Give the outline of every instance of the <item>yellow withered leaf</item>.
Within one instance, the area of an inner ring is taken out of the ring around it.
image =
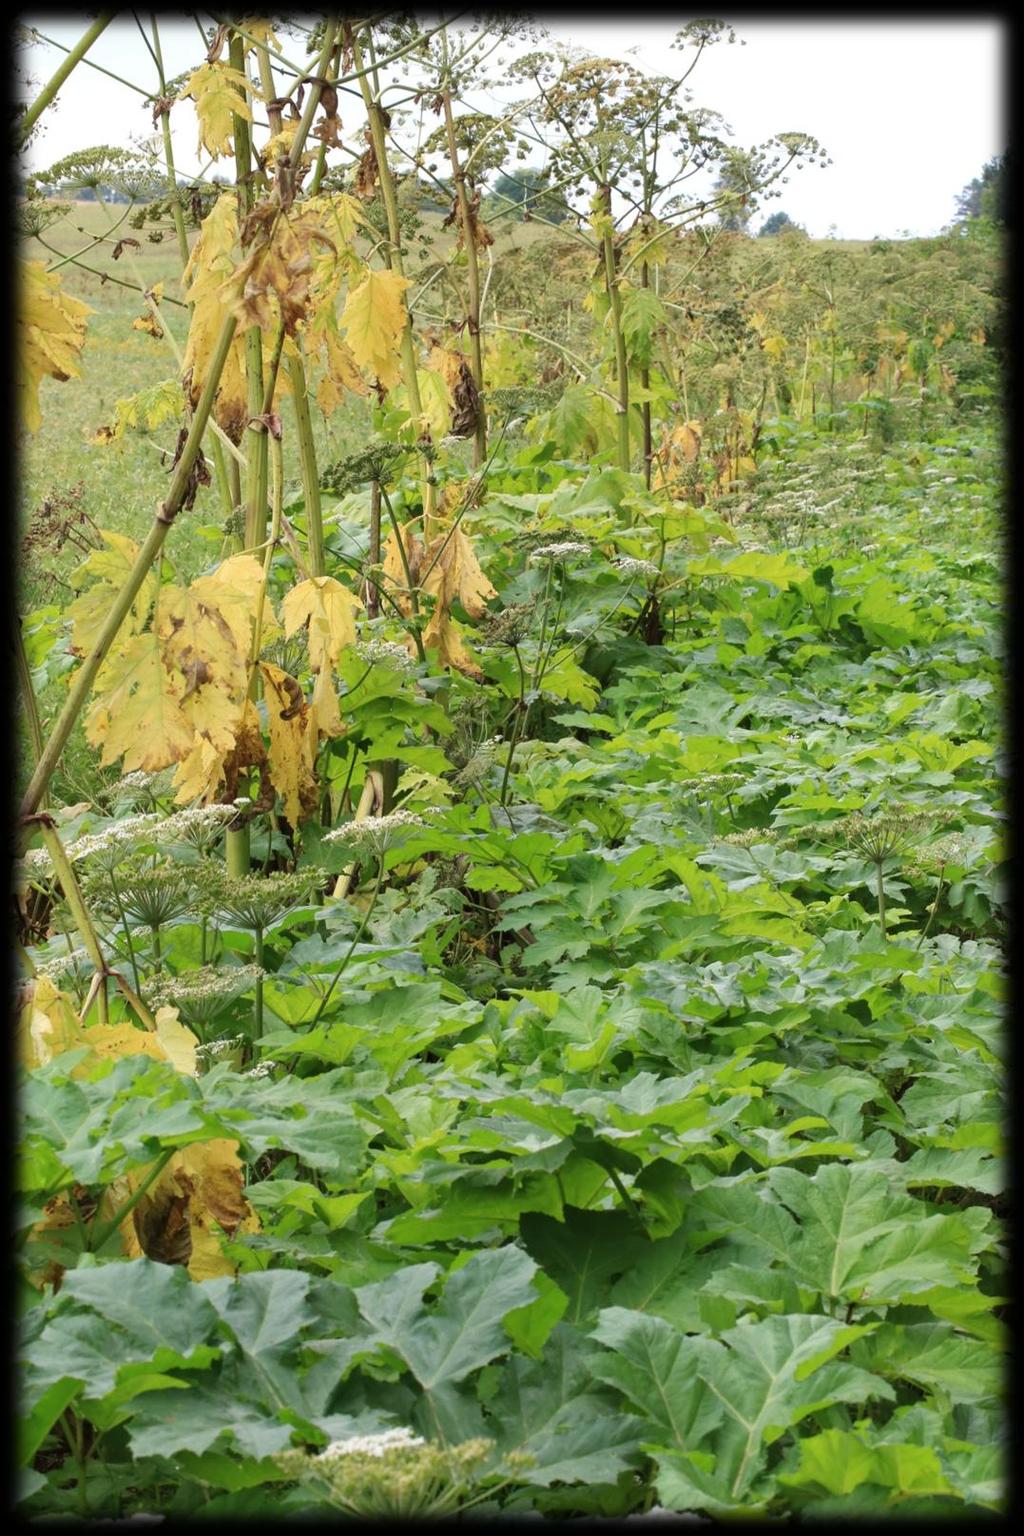
[[[258,599],[262,583],[262,568],[259,561],[250,553],[241,553],[229,557],[212,572],[193,581],[191,589],[201,601],[216,607],[233,634],[236,644],[240,650],[247,652],[250,646]],[[263,613],[264,637],[271,612],[269,601],[265,599]]]
[[[204,63],[192,73],[177,99],[193,98],[199,125],[199,150],[205,150],[214,159],[230,154],[233,148],[234,116],[252,122],[252,112],[245,95],[246,89],[258,95],[245,74],[220,61]]]
[[[180,760],[192,747],[193,732],[184,716],[180,704],[181,685],[165,671],[157,635],[151,632],[130,636],[119,652],[110,654],[97,679],[95,696],[84,725],[90,745],[102,748],[100,765],[107,768],[122,754],[124,772],[136,770],[154,771]]]
[[[137,543],[125,535],[106,530],[100,530],[103,547],[92,552],[76,569],[71,578],[72,587],[78,589],[91,577],[94,584],[72,602],[65,611],[72,624],[72,646],[83,654],[91,649],[109,615],[113,601],[126,582],[139,551]],[[127,632],[139,631],[146,622],[157,587],[157,576],[151,572],[145,579],[125,621]]]
[[[132,320],[132,328],[150,335],[156,339],[163,339],[164,331],[158,320],[149,310]]]
[[[309,629],[308,638],[310,662],[313,668],[320,669],[325,663],[329,666],[336,662],[342,650],[356,641],[355,614],[363,605],[353,593],[334,578],[322,576],[310,578],[294,586],[284,599],[281,610],[286,636],[291,636],[308,621]]]
[[[307,208],[319,218],[324,232],[332,238],[339,250],[351,246],[359,231],[359,227],[366,224],[366,217],[358,200],[343,192],[319,193],[308,199]]]
[[[438,345],[434,345],[431,349],[427,361],[427,368],[441,375],[444,379],[449,389],[453,390],[460,377],[461,367],[463,359],[461,354]]]
[[[305,317],[312,298],[313,244],[328,244],[315,219],[306,212],[289,214],[266,207],[259,210],[261,221],[248,256],[224,283],[223,294],[226,303],[233,305],[243,331],[254,325],[271,333],[283,322],[287,336],[292,336]]]
[[[437,596],[437,608],[449,608],[456,599],[471,618],[480,618],[485,614],[487,601],[498,594],[481,569],[469,540],[459,527],[452,532],[439,534],[428,547],[423,557],[421,583],[422,591]]]
[[[237,202],[234,192],[222,192],[201,224],[199,235],[192,249],[182,277],[182,284],[189,302],[194,303],[203,298],[213,296],[234,267],[233,249],[238,240]]]
[[[234,249],[238,240],[237,204],[234,193],[222,193],[202,224],[199,236],[193,247],[182,279],[184,296],[193,308],[183,362],[183,372],[189,387],[191,404],[195,407],[206,381],[210,359],[224,319],[223,285],[235,270]],[[236,331],[222,372],[214,409],[215,420],[234,442],[239,441],[249,416],[245,370],[245,343],[243,334]]]
[[[246,17],[242,25],[245,35],[243,39],[243,49],[246,54],[252,51],[256,43],[269,47],[279,54],[281,53],[281,44],[273,29],[271,21]]]
[[[71,999],[61,992],[48,977],[40,976],[27,984],[24,1001],[20,1010],[17,1031],[17,1058],[26,1067],[45,1066],[56,1056],[81,1044],[81,1026]]]
[[[366,396],[369,392],[369,388],[359,371],[355,358],[349,346],[340,336],[333,325],[327,325],[323,334],[326,357],[325,371],[318,386],[316,396],[318,405],[325,415],[331,415],[341,402],[343,390]]]
[[[183,1148],[175,1154],[119,1226],[124,1256],[130,1259],[145,1255],[160,1262],[185,1266],[192,1280],[201,1281],[235,1273],[235,1266],[223,1254],[217,1229],[230,1237],[259,1230],[258,1218],[245,1199],[242,1168],[237,1153],[238,1142],[223,1137]],[[151,1170],[144,1166],[120,1177],[108,1188],[100,1207],[100,1219],[108,1219],[136,1193]]]
[[[62,381],[79,376],[78,361],[85,339],[86,316],[94,312],[90,306],[61,292],[59,275],[47,272],[42,261],[21,261],[18,299],[18,370],[21,420],[29,432],[36,432],[40,426],[39,385],[44,375]]]
[[[225,753],[205,737],[197,736],[190,751],[178,764],[173,783],[175,790],[175,804],[186,804],[198,799],[207,804],[217,797],[224,782],[225,774]]]
[[[438,605],[423,632],[423,644],[426,649],[436,648],[440,664],[454,668],[479,681],[483,676],[482,671],[463,644],[459,627],[448,611]]]
[[[198,1041],[193,1031],[179,1021],[177,1008],[164,1006],[157,1009],[155,1015],[156,1037],[168,1061],[180,1072],[186,1075],[195,1076],[197,1071],[196,1052]]]
[[[350,289],[340,322],[346,331],[348,343],[359,366],[370,370],[384,388],[389,388],[400,378],[399,341],[405,326],[407,314],[404,297],[409,280],[389,270],[370,270],[359,284]]]
[[[405,565],[407,564],[413,585],[417,582],[418,573],[423,555],[423,544],[412,527],[407,524],[402,531],[402,545],[393,529],[385,540],[382,565],[382,585],[391,595],[402,613],[408,615],[412,610]],[[406,560],[404,565],[401,552],[404,547]]]
[[[271,782],[282,798],[286,817],[293,827],[314,813],[319,793],[313,771],[315,734],[311,737],[308,727],[309,709],[300,686],[295,679],[271,663],[261,662],[259,666],[263,679],[270,740],[268,759]]]
[[[247,654],[236,642],[234,633],[218,607],[203,601],[193,585],[184,589],[173,586],[165,587],[161,595],[158,620],[158,631],[164,663],[171,674],[181,674],[180,698],[189,698],[206,683],[214,683],[231,696],[244,694],[247,677]]]
[[[415,423],[420,432],[426,432],[434,441],[448,433],[452,423],[452,404],[447,383],[440,373],[427,369],[416,369],[421,411]],[[394,391],[393,404],[412,413],[413,409],[406,384],[402,382]]]
[[[317,672],[310,703],[310,722],[321,736],[332,738],[342,735],[345,729],[340,713],[339,704],[330,666],[325,665]]]
[[[165,1006],[157,1012],[157,1032],[138,1028],[129,1021],[86,1025],[79,1019],[72,1000],[47,977],[39,976],[27,984],[18,1024],[18,1054],[21,1061],[31,1068],[45,1065],[63,1052],[88,1046],[96,1058],[115,1058],[142,1053],[156,1060],[169,1061],[179,1071],[194,1076],[196,1069],[195,1052],[199,1042],[191,1030],[179,1022],[177,1009]],[[73,1070],[72,1075],[88,1070],[88,1061]]]

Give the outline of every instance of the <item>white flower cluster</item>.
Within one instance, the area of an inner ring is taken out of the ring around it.
[[[591,553],[591,545],[577,541],[561,541],[542,546],[534,550],[529,557],[528,563],[533,565],[542,563],[548,559],[556,563],[562,563],[576,556],[583,556]]]
[[[195,1053],[197,1057],[214,1057],[226,1054],[234,1050],[244,1043],[246,1037],[240,1034],[236,1036],[220,1039],[198,1046]]]
[[[424,826],[425,822],[421,815],[402,809],[397,809],[384,816],[354,820],[324,835],[323,841],[329,843],[347,843],[355,848],[383,853],[397,837],[406,830]]]
[[[404,1426],[376,1434],[351,1437],[345,1440],[332,1442],[320,1452],[320,1459],[324,1459],[359,1454],[380,1458],[388,1451],[396,1448],[409,1449],[425,1445],[426,1441]]]
[[[379,663],[409,671],[414,665],[414,659],[402,643],[373,639],[358,642],[353,648],[357,656],[368,664]]]
[[[59,981],[70,972],[76,971],[79,965],[84,961],[88,961],[90,957],[84,948],[75,948],[71,952],[40,964],[36,968],[37,976],[43,976],[53,981]]]
[[[241,993],[266,974],[263,968],[252,964],[222,969],[208,966],[197,970],[184,972],[179,976],[167,976],[154,983],[149,994],[154,1004],[191,1004],[206,1000]]]
[[[658,576],[659,568],[655,563],[645,559],[627,556],[619,556],[611,562],[621,575],[632,577],[639,576]]]
[[[150,835],[160,819],[155,813],[146,813],[126,818],[94,834],[86,834],[65,845],[65,852],[70,862],[75,863],[94,855],[107,852],[124,845],[132,844],[139,840],[143,833]],[[24,857],[23,864],[27,874],[51,874],[54,868],[48,850],[42,848],[29,851]]]
[[[161,842],[188,840],[192,841],[205,839],[221,829],[234,819],[236,812],[235,805],[210,804],[193,806],[183,810],[159,822],[152,830],[151,835]]]
[[[270,1062],[262,1061],[247,1071],[244,1075],[250,1078],[261,1079],[271,1076],[273,1068]]]

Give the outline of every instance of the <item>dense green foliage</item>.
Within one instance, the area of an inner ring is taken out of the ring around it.
[[[1006,1298],[1001,364],[1005,346],[999,233],[985,217],[935,240],[859,247],[663,221],[648,177],[642,218],[615,224],[600,177],[631,163],[630,111],[662,112],[672,94],[623,70],[617,120],[602,116],[600,65],[577,63],[547,90],[583,146],[562,143],[563,167],[596,184],[588,235],[531,200],[538,235],[493,244],[481,232],[487,211],[465,160],[501,135],[479,115],[453,116],[448,36],[419,52],[450,159],[439,175],[409,155],[415,173],[389,181],[378,99],[364,86],[377,139],[326,193],[349,242],[309,238],[309,200],[263,188],[246,261],[257,316],[282,317],[268,396],[274,408],[244,419],[245,475],[191,476],[191,501],[148,566],[141,560],[145,497],[166,495],[167,466],[202,417],[157,344],[230,286],[234,189],[134,209],[135,233],[184,243],[228,233],[181,301],[156,254],[106,224],[57,306],[50,278],[75,262],[65,210],[30,199],[24,217],[52,271],[39,264],[26,308],[82,343],[73,294],[105,307],[88,334],[133,374],[122,395],[37,366],[41,419],[27,471],[20,788],[52,738],[115,603],[122,650],[110,649],[40,813],[25,812],[15,912],[22,975],[18,1031],[17,1290],[20,1512],[30,1518],[498,1514],[976,1518],[1003,1510]],[[346,263],[342,280],[296,325],[291,381],[327,405],[274,400],[287,309],[317,260]],[[270,323],[249,325],[235,383],[255,406],[270,355]],[[338,36],[334,71],[407,42],[405,24]],[[366,350],[341,359],[346,393],[312,360],[317,323]],[[716,140],[711,162],[738,199],[770,177]],[[444,222],[423,213],[421,169],[454,200]]]

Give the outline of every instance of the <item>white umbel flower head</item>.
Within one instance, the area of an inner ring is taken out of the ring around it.
[[[651,577],[659,575],[659,568],[654,562],[640,558],[628,556],[619,556],[613,560],[612,564],[620,574],[629,577],[636,577],[641,576]]]
[[[533,551],[529,557],[528,564],[540,564],[550,560],[554,563],[564,563],[575,557],[582,557],[591,553],[591,545],[577,541],[561,541],[541,546]]]
[[[400,1427],[375,1434],[351,1437],[347,1439],[332,1442],[319,1453],[319,1460],[361,1454],[381,1458],[389,1451],[398,1448],[406,1449],[423,1446],[427,1441],[416,1435],[407,1427]]]
[[[425,825],[424,817],[403,809],[397,809],[384,816],[354,820],[324,835],[323,841],[329,843],[341,843],[349,845],[357,852],[376,853],[379,857],[408,831]]]

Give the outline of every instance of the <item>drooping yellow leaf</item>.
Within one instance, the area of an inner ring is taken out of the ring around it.
[[[27,984],[26,993],[19,1014],[17,1033],[17,1055],[20,1062],[28,1067],[45,1066],[56,1056],[81,1044],[81,1026],[71,999],[59,990],[49,977],[39,976]]]
[[[459,527],[452,532],[438,534],[428,547],[421,562],[421,584],[423,592],[436,595],[438,607],[449,608],[456,599],[471,618],[481,618],[486,611],[487,601],[498,594],[481,569],[469,539]]]
[[[318,791],[313,769],[314,750],[308,727],[309,709],[300,686],[293,677],[271,663],[261,662],[259,666],[263,679],[270,740],[268,758],[271,781],[283,800],[286,817],[293,827],[311,815],[317,807]]]
[[[366,224],[366,216],[358,200],[343,192],[319,193],[308,200],[306,207],[317,216],[325,233],[332,237],[338,250],[351,247],[361,227]]]
[[[369,393],[369,388],[359,371],[355,358],[348,344],[340,337],[334,325],[329,325],[323,332],[326,367],[317,389],[317,402],[324,414],[329,416],[337,409],[343,397],[342,392],[348,391],[364,396]]]
[[[95,695],[85,722],[86,736],[92,746],[102,747],[101,766],[109,766],[121,755],[125,773],[137,769],[155,771],[177,761],[190,750],[194,736],[181,710],[180,699],[183,686],[165,671],[157,634],[150,632],[131,636],[117,653],[110,653],[96,680]]]
[[[78,361],[85,339],[86,316],[94,312],[90,306],[61,292],[59,274],[47,272],[42,261],[21,261],[18,299],[18,370],[21,419],[28,431],[34,433],[40,427],[39,384],[44,375],[62,381],[79,376]]]
[[[369,369],[384,388],[390,388],[400,377],[399,340],[405,326],[407,313],[403,296],[410,280],[388,270],[369,270],[361,282],[349,291],[341,321],[346,331],[348,343],[359,366]]]
[[[222,61],[204,63],[192,73],[177,99],[193,98],[199,125],[199,149],[214,159],[230,154],[233,149],[234,116],[252,122],[252,111],[245,94],[246,90],[259,95],[246,75]]]
[[[308,621],[309,627],[308,641],[310,661],[313,668],[320,669],[324,664],[333,665],[345,647],[355,643],[356,635],[354,615],[363,605],[353,593],[334,578],[322,576],[307,579],[291,589],[282,603],[282,616],[286,636],[291,636]]]
[[[109,615],[113,601],[124,585],[138,555],[139,546],[126,535],[106,530],[99,530],[104,548],[93,551],[76,569],[71,578],[71,585],[78,590],[91,578],[93,584],[67,607],[66,615],[72,622],[72,644],[75,650],[84,654],[91,649]],[[157,577],[151,572],[145,579],[125,621],[127,632],[138,631],[145,625],[156,591]]]
[[[262,569],[259,561],[250,553],[239,553],[222,562],[214,571],[193,581],[189,589],[198,601],[217,611],[230,631],[237,649],[246,655],[249,651],[260,589],[262,585]],[[271,610],[268,598],[263,607],[264,634]]]
[[[210,740],[202,736],[196,736],[190,751],[178,764],[173,783],[175,790],[175,803],[184,804],[199,799],[205,804],[217,798],[225,777],[225,753],[217,748]]]
[[[192,249],[182,280],[185,298],[193,306],[183,364],[183,370],[193,408],[197,404],[208,373],[210,359],[224,319],[225,302],[222,293],[223,286],[235,270],[234,248],[238,240],[237,204],[234,193],[222,193],[202,224],[199,236]],[[215,420],[234,442],[238,442],[248,419],[244,336],[236,331],[222,372],[214,409]]]
[[[447,610],[438,605],[423,632],[423,642],[425,649],[429,650],[436,647],[440,665],[452,667],[479,681],[483,676],[482,671],[463,644],[460,628]]]
[[[452,423],[452,403],[447,382],[439,372],[416,368],[421,411],[414,419],[419,432],[429,435],[433,441],[448,433]],[[394,390],[391,401],[397,408],[413,412],[413,407],[406,384],[401,382]]]
[[[177,1008],[164,1006],[157,1009],[155,1015],[156,1035],[166,1057],[177,1070],[186,1075],[195,1076],[197,1071],[196,1058],[197,1039],[193,1032],[179,1021]]]
[[[269,204],[261,205],[250,217],[259,220],[248,256],[225,282],[222,294],[226,303],[233,305],[243,332],[254,325],[272,334],[282,322],[287,335],[293,336],[312,302],[313,246],[334,244],[321,231],[318,220],[305,209],[287,213]]]
[[[234,1273],[236,1268],[223,1253],[218,1228],[230,1237],[259,1230],[259,1220],[245,1199],[242,1170],[235,1140],[219,1138],[181,1148],[170,1160],[119,1226],[125,1258],[149,1257],[159,1262],[185,1266],[192,1280],[200,1281]],[[100,1207],[100,1219],[109,1220],[138,1190],[152,1170],[143,1166],[123,1175],[108,1187]]]
[[[310,703],[310,721],[321,737],[334,738],[343,734],[345,729],[340,713],[339,704],[330,666],[323,664],[316,675]]]
[[[268,47],[279,54],[281,53],[281,44],[273,29],[271,21],[247,17],[241,24],[246,34],[243,38],[243,50],[246,55],[253,50],[255,44],[260,44]]]
[[[236,642],[232,629],[218,606],[203,601],[194,584],[184,589],[174,586],[164,587],[159,607],[158,630],[164,663],[173,676],[176,671],[181,677],[180,698],[191,697],[203,684],[212,683],[220,687],[229,697],[244,694],[247,678],[247,654]]]
[[[396,532],[392,530],[385,541],[383,553],[381,584],[391,595],[402,613],[407,615],[413,612],[406,570],[407,563],[413,587],[416,583],[423,554],[423,544],[411,525],[407,524],[402,530],[402,542],[400,546]],[[402,559],[402,548],[405,552],[405,564]]]

